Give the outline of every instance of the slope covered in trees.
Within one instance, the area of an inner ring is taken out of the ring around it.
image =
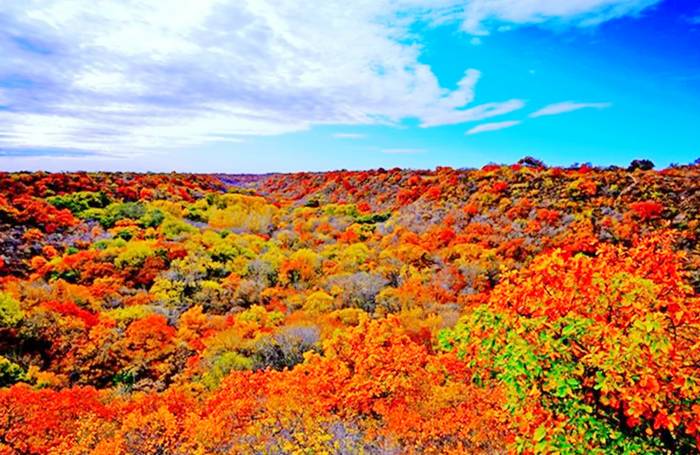
[[[0,454],[419,453],[693,453],[700,443],[700,165],[654,170],[641,162],[628,168],[548,168],[530,158],[512,166],[490,165],[478,170],[437,169],[433,171],[385,170],[263,175],[259,176],[97,173],[0,173]]]

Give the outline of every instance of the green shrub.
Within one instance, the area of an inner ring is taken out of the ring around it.
[[[19,365],[0,355],[0,387],[5,387],[26,380],[25,371]]]
[[[0,292],[0,327],[13,327],[19,323],[23,318],[24,314],[20,308],[19,302],[10,295],[4,292]]]
[[[92,192],[82,191],[59,196],[55,196],[47,198],[47,202],[60,209],[69,209],[74,215],[79,216],[90,209],[97,209],[106,207],[110,202],[109,198],[102,192]]]
[[[217,387],[223,378],[233,371],[238,371],[249,370],[253,368],[254,364],[251,359],[236,352],[226,352],[214,359],[210,368],[202,377],[202,381],[208,388],[213,389]]]

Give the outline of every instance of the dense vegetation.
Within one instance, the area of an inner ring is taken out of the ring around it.
[[[532,158],[511,166],[490,165],[478,170],[437,169],[433,171],[383,170],[254,176],[97,173],[0,173],[0,454],[421,453],[694,453],[700,441],[700,165],[678,166],[654,172],[652,163],[638,161],[627,168],[548,168]]]

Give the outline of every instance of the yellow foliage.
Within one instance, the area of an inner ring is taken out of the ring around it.
[[[314,313],[323,313],[328,312],[331,308],[334,302],[334,298],[326,293],[322,291],[316,291],[307,297],[303,309],[306,311]]]

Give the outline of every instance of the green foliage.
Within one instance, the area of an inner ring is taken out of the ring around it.
[[[110,202],[108,196],[103,192],[92,192],[83,191],[57,196],[48,197],[46,201],[60,209],[69,209],[74,215],[79,216],[90,209],[97,209],[106,207]]]
[[[532,437],[522,436],[516,438],[515,447],[518,452],[576,454],[590,453],[613,454],[662,453],[663,443],[657,438],[646,435],[639,429],[625,429],[616,416],[609,415],[592,405],[587,396],[591,391],[584,386],[585,368],[572,346],[582,344],[594,324],[593,320],[572,315],[552,322],[543,317],[511,319],[509,315],[496,312],[486,307],[480,307],[464,317],[453,329],[444,330],[439,337],[440,346],[447,351],[454,349],[474,366],[476,372],[472,380],[481,386],[494,379],[506,386],[507,398],[503,408],[512,415],[521,415],[533,402],[561,418],[558,424],[538,427]]]
[[[385,213],[369,214],[356,217],[356,222],[362,224],[372,224],[381,223],[387,221],[391,216],[391,212],[387,212]]]
[[[233,371],[238,371],[251,370],[254,365],[254,361],[237,352],[225,352],[211,360],[211,366],[202,378],[202,383],[206,385],[209,389],[215,389],[220,383],[223,378]]]
[[[133,233],[129,230],[120,230],[116,235],[116,237],[124,240],[127,241],[131,240],[133,237]]]
[[[127,244],[125,249],[115,258],[114,263],[118,268],[133,267],[141,267],[149,257],[156,255],[159,252],[153,248],[150,242],[146,241],[132,241]]]
[[[160,228],[165,236],[167,240],[174,240],[180,238],[184,234],[192,234],[198,230],[186,222],[179,219],[173,218],[168,218],[161,224]]]
[[[594,258],[582,255],[570,256],[557,252],[539,257],[527,268],[518,273],[512,272],[491,294],[489,304],[469,311],[454,328],[440,333],[440,346],[447,351],[455,350],[472,367],[474,384],[503,387],[506,397],[502,406],[517,422],[514,426],[530,424],[538,414],[541,426],[519,434],[514,444],[519,452],[550,453],[665,453],[669,451],[687,452],[695,443],[684,427],[693,428],[693,416],[699,407],[696,389],[699,379],[694,369],[689,368],[697,357],[698,313],[687,288],[672,278],[678,272],[670,266],[657,273],[658,267],[643,263],[648,257],[660,263],[669,259],[658,249],[642,244],[639,249],[622,252],[613,248],[601,248]]]
[[[336,216],[346,216],[356,218],[360,216],[356,205],[352,204],[327,204],[323,206],[323,213],[327,215]]]
[[[143,216],[139,218],[138,222],[141,227],[147,228],[151,227],[153,228],[157,227],[162,223],[165,218],[165,216],[161,210],[157,208],[153,208],[147,210]]]
[[[137,202],[127,202],[125,203],[114,203],[107,206],[104,210],[92,212],[97,218],[101,225],[106,228],[112,228],[119,220],[126,219],[136,220],[145,215],[146,211],[144,204]]]
[[[19,302],[13,298],[10,294],[0,291],[0,328],[9,327],[14,327],[23,319],[24,315],[23,311],[20,308]]]
[[[118,236],[114,237],[116,238],[110,239],[104,239],[96,241],[91,247],[96,250],[108,252],[117,249],[125,247],[128,241]]]
[[[25,372],[22,367],[1,355],[0,356],[0,387],[4,387],[27,380]]]
[[[139,202],[127,202],[123,203],[114,203],[109,205],[103,209],[93,209],[85,212],[84,218],[97,219],[104,228],[111,228],[120,220],[127,219],[137,221],[138,225],[142,227],[158,227],[166,217],[159,208],[149,208],[146,204]]]
[[[136,381],[136,374],[132,371],[128,370],[124,370],[119,372],[113,376],[112,381],[115,386],[121,386],[129,390],[132,388]]]
[[[209,252],[210,252],[211,258],[215,261],[222,262],[224,263],[240,255],[241,251],[234,245],[228,242],[221,241],[212,246]]]

